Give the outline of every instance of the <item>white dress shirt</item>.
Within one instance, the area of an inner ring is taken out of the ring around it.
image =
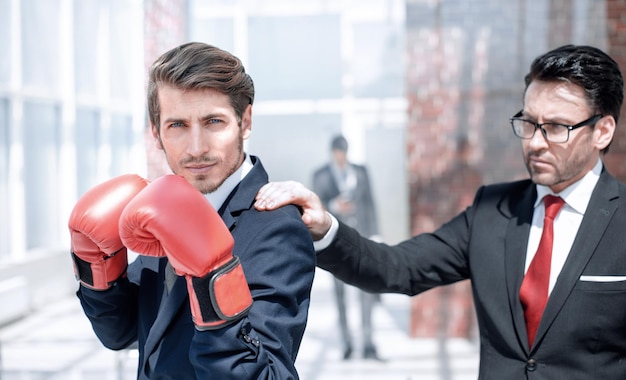
[[[215,210],[219,210],[232,191],[250,171],[252,169],[253,165],[249,155],[245,153],[245,159],[241,166],[232,174],[212,193],[205,194],[205,198],[211,203]]]
[[[568,187],[558,194],[554,194],[547,186],[537,185],[537,198],[535,203],[533,216],[526,253],[525,274],[538,248],[542,232],[545,209],[543,201],[544,196],[549,194],[560,196],[566,203],[557,215],[554,221],[554,235],[549,290],[551,292],[568,256],[589,202],[602,170],[602,164],[599,158],[594,168],[578,181]]]

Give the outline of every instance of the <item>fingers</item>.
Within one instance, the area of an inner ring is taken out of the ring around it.
[[[263,186],[258,192],[256,197],[255,208],[258,210],[272,210],[291,203],[295,204],[299,204],[296,196],[297,190],[305,187],[301,184],[294,181],[286,181],[282,182],[271,182]]]
[[[330,221],[327,217],[325,212],[322,213],[318,212],[305,212],[302,217],[303,222],[307,227],[314,241],[321,240],[327,232],[330,227]],[[328,223],[326,226],[326,221]]]
[[[255,208],[260,211],[267,210],[272,210],[288,204],[293,204],[301,208],[302,215],[302,219],[315,241],[321,239],[327,233],[331,226],[332,222],[321,201],[317,195],[298,182],[292,181],[284,181],[282,182],[272,182],[265,185],[258,191],[255,203]]]

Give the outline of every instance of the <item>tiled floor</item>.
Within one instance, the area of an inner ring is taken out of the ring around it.
[[[463,340],[412,339],[406,334],[408,323],[409,298],[401,295],[383,295],[381,304],[376,307],[374,316],[375,326],[375,339],[382,362],[360,359],[358,353],[353,360],[342,361],[336,325],[336,313],[333,300],[332,279],[329,274],[320,270],[317,274],[313,292],[308,325],[296,365],[303,380],[371,380],[375,379],[394,380],[465,380],[476,379],[478,364],[478,348],[475,343]],[[102,347],[95,337],[87,320],[83,314],[77,299],[73,296],[33,313],[27,318],[0,328],[0,380],[129,380],[135,378],[135,360],[133,351],[113,352]],[[359,325],[356,294],[353,290],[347,294],[350,301],[349,319],[356,330]]]

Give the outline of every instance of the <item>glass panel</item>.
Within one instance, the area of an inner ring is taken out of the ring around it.
[[[355,26],[354,34],[355,38],[355,53],[351,63],[354,76],[354,92],[357,97],[399,97],[404,96],[404,53],[405,43],[401,29],[402,25],[395,25],[388,23],[369,23]]]
[[[218,47],[229,52],[233,52],[234,46],[234,39],[233,20],[229,18],[225,18],[221,19],[192,19],[191,38],[192,41],[201,41]]]
[[[130,87],[136,82],[131,79],[131,72],[133,68],[129,61],[128,57],[132,57],[131,50],[138,47],[132,47],[133,39],[129,37],[130,27],[137,23],[132,14],[131,8],[126,1],[117,0],[110,3],[111,8],[110,10],[111,16],[110,27],[110,60],[111,96],[117,100],[130,100],[129,95],[134,92]]]
[[[96,96],[96,91],[97,73],[101,66],[98,61],[98,52],[102,50],[98,43],[98,31],[101,27],[100,8],[103,3],[96,0],[74,0],[74,26],[75,30],[74,37],[75,86],[77,94],[86,94]]]
[[[111,152],[111,162],[110,173],[111,177],[123,174],[130,173],[134,166],[128,162],[133,143],[133,137],[132,120],[131,116],[123,114],[113,114],[111,117],[110,140]]]
[[[338,98],[342,96],[342,70],[340,46],[340,15],[317,15],[311,16],[277,17],[251,17],[249,21],[249,65],[248,69],[258,90],[257,100],[278,99],[305,99]]]
[[[78,108],[76,115],[76,126],[75,134],[76,138],[77,184],[77,193],[79,197],[96,184],[96,179],[98,159],[98,151],[100,140],[99,136],[100,124],[100,119],[99,114],[96,110]]]
[[[58,148],[60,144],[60,114],[58,106],[46,103],[24,102],[24,179],[26,222],[26,237],[27,249],[49,246],[55,243],[57,239],[59,228],[56,217],[58,209],[57,205],[56,192],[58,188],[57,170],[58,156]]]
[[[0,83],[8,83],[10,79],[12,42],[10,29],[12,25],[10,16],[11,16],[11,0],[0,0],[0,47],[2,47],[2,54],[0,54]]]
[[[8,105],[9,103],[7,99],[0,99],[0,261],[5,257],[9,256],[9,250],[11,242],[10,219],[9,208],[8,185],[9,157],[10,140],[9,127],[9,110]]]
[[[26,87],[33,87],[54,90],[58,89],[59,66],[58,62],[59,46],[59,15],[61,7],[58,0],[41,1],[37,0],[22,0],[22,58],[23,82]]]
[[[324,163],[329,159],[329,142],[333,136],[341,131],[342,116],[338,114],[308,114],[306,115],[258,115],[254,117],[253,133],[248,146],[248,150],[251,154],[259,156],[272,181],[294,180],[310,185],[313,170]],[[277,136],[280,136],[280,148],[276,147]]]

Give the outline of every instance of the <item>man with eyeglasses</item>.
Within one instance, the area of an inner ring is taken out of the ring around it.
[[[595,47],[566,45],[548,52],[534,60],[526,77],[522,110],[510,119],[514,134],[520,138],[524,161],[530,176],[527,180],[483,186],[477,192],[472,205],[432,233],[420,234],[391,247],[367,240],[325,211],[316,195],[296,182],[270,183],[257,194],[257,209],[272,209],[286,203],[294,203],[302,207],[303,219],[316,242],[318,266],[329,271],[342,280],[371,292],[391,292],[415,295],[433,287],[471,279],[481,341],[479,379],[568,379],[626,379],[626,187],[606,171],[601,159],[613,140],[623,100],[623,79],[617,62]]]

